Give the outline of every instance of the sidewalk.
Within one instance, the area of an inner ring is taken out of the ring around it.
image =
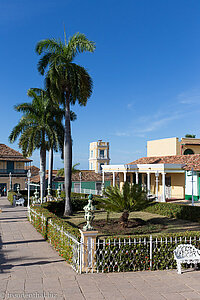
[[[75,300],[89,299],[93,300],[100,299],[115,300],[113,299],[142,300],[154,300],[171,299],[175,300],[184,299],[200,299],[200,272],[191,270],[187,271],[182,275],[178,275],[175,270],[167,271],[125,273],[95,274],[76,274],[72,269],[42,237],[27,220],[26,215],[27,211],[26,208],[18,207],[13,208],[9,203],[6,198],[0,197],[0,207],[3,211],[0,215],[0,299],[49,299]]]

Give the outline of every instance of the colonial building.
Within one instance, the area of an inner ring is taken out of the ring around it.
[[[147,157],[161,156],[178,155],[199,154],[200,154],[200,139],[194,138],[183,138],[179,141],[180,140],[176,137],[172,138],[169,138],[156,140],[148,141],[147,142]]]
[[[101,194],[102,190],[102,175],[94,172],[95,171],[89,170],[82,170],[72,173],[72,189],[71,191],[76,193],[95,194]],[[52,187],[53,190],[56,190],[60,184],[61,190],[64,190],[64,177],[62,176],[57,177],[57,170],[53,170],[53,174]],[[112,179],[112,175],[108,174],[104,175],[104,188],[105,188],[111,185]],[[39,174],[32,177],[31,180],[32,183],[39,184],[40,180],[40,178]],[[46,180],[46,189],[48,185],[48,169],[45,176]]]
[[[122,187],[125,181],[141,184],[146,188],[148,194],[154,194],[159,201],[166,201],[166,199],[191,199],[193,190],[194,199],[197,200],[200,198],[200,154],[193,154],[196,153],[200,153],[200,139],[188,138],[182,138],[179,143],[178,138],[172,138],[170,139],[156,140],[147,142],[147,156],[126,164],[124,165],[116,165],[102,166],[103,172],[109,172],[113,174],[113,185],[115,185],[116,172],[119,174],[120,187]]]
[[[22,154],[4,144],[0,144],[0,190],[2,190],[5,186],[7,190],[13,189],[16,190],[18,185],[20,186],[20,189],[25,189],[25,184],[27,177],[27,169],[28,165],[30,165],[32,160],[24,158]]]
[[[94,142],[90,143],[89,154],[89,170],[93,170],[97,173],[101,173],[102,171],[102,166],[105,165],[109,165],[110,160],[109,155],[109,142],[104,142],[101,140],[97,141],[99,142]]]

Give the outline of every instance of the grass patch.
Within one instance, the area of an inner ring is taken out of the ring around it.
[[[200,231],[200,223],[185,220],[169,218],[165,216],[154,214],[147,212],[140,211],[136,212],[131,212],[129,219],[129,224],[127,228],[122,228],[119,223],[119,219],[122,213],[110,213],[109,223],[107,225],[106,218],[107,215],[105,211],[100,211],[96,210],[95,213],[95,218],[93,224],[94,229],[99,231],[99,236],[114,236],[118,235],[122,236],[126,235],[147,234],[157,235],[165,233],[172,233],[190,231]],[[65,218],[69,223],[82,229],[86,222],[84,218],[84,212],[80,211],[73,214],[72,216]],[[131,223],[136,219],[136,220],[140,218],[141,222],[135,225]],[[143,224],[140,223],[143,222]]]

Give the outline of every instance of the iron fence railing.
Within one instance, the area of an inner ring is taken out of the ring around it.
[[[71,192],[77,193],[90,194],[97,195],[101,195],[102,197],[102,190],[98,190],[88,189],[81,188],[81,190],[79,187],[75,188],[77,187],[73,188],[72,187]]]
[[[30,208],[29,208],[28,212],[28,216],[29,220],[40,232],[44,237],[48,227],[49,232],[54,233],[46,236],[54,248],[59,248],[58,251],[60,250],[61,256],[67,257],[68,262],[69,262],[72,267],[77,273],[81,273],[82,267],[82,263],[81,258],[82,260],[81,251],[81,243],[73,236],[69,233],[63,230],[63,228],[52,222],[51,218],[46,218],[43,214],[37,213],[34,209]],[[40,220],[39,224],[37,223],[38,219],[40,219]]]
[[[172,269],[176,268],[176,262],[174,259],[174,249],[180,244],[193,244],[200,250],[200,236],[196,237],[195,236],[185,237],[177,237],[155,238],[150,235],[148,238],[111,239],[97,239],[97,243],[93,244],[84,245],[83,249],[87,254],[88,260],[85,264],[84,269],[85,273],[92,272],[123,272],[151,270],[157,270]]]
[[[99,272],[117,272],[153,270],[160,270],[176,268],[176,262],[174,259],[174,249],[180,244],[192,244],[198,249],[200,249],[200,233],[196,236],[191,234],[186,236],[178,237],[174,235],[163,238],[164,237],[154,237],[151,235],[147,237],[135,238],[131,237],[124,239],[116,238],[104,239],[98,238],[95,240],[88,238],[87,243],[84,243],[82,239],[80,243],[75,237],[53,222],[51,218],[47,218],[42,214],[37,213],[34,208],[30,208],[28,212],[30,222],[44,235],[48,231],[52,233],[46,236],[49,241],[64,257],[71,265],[74,270],[79,273]]]
[[[0,174],[10,174],[11,172],[12,176],[14,174],[26,174],[27,172],[27,170],[21,169],[11,169],[13,170],[5,169],[0,169]]]

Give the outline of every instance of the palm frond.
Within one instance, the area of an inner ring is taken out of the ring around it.
[[[88,52],[94,52],[96,47],[95,48],[95,44],[93,41],[89,41],[84,34],[78,32],[78,33],[75,34],[69,39],[68,44],[65,51],[71,56],[71,60],[73,60],[75,56],[79,53]]]

